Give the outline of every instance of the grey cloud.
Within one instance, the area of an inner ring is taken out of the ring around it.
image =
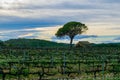
[[[120,30],[120,27],[114,27],[116,28],[110,28],[110,30]],[[117,25],[119,26],[119,24]]]
[[[79,21],[93,26],[94,27],[99,27],[103,25],[108,26],[108,27],[112,25],[108,25],[113,23],[112,27],[116,26],[117,28],[113,29],[118,31],[119,27],[120,23],[119,24],[120,18],[119,20],[120,14],[120,8],[119,10],[120,4],[120,0],[12,0],[13,2],[11,3],[9,2],[10,0],[0,0],[0,30],[4,30],[19,29],[27,28],[44,27],[49,26],[62,25],[70,21]],[[15,38],[19,36],[17,35],[24,35],[28,33],[36,33],[34,32],[40,33],[36,31],[15,31],[17,32],[12,32],[1,34],[2,38],[1,39]],[[94,36],[86,36],[82,37],[78,37],[79,39],[94,38],[96,37]],[[36,37],[36,35],[34,36],[26,36],[29,38]],[[4,3],[1,1],[5,1]],[[91,25],[94,24],[95,23],[96,25]],[[102,39],[104,39],[103,37]],[[100,24],[97,24],[98,23]]]
[[[34,30],[24,29],[22,30],[15,30],[7,31],[0,33],[0,37],[1,35],[0,39],[2,40],[6,40],[14,38],[19,38],[19,36],[25,35],[30,33],[34,33],[32,34],[37,33],[44,32],[41,30]],[[22,38],[36,38],[38,36],[34,35],[30,36],[29,35]]]
[[[120,3],[120,0],[100,0],[98,1],[109,3]]]
[[[113,40],[120,40],[120,37],[118,37]]]
[[[118,5],[119,3],[119,1],[115,1],[111,0],[107,1],[109,0],[56,0],[58,1],[54,0],[50,0],[52,1],[46,0],[37,0],[35,1],[27,0],[25,1],[15,1],[11,3],[8,3],[7,1],[3,3],[0,4],[4,4],[12,6],[7,8],[10,9],[33,9],[31,10],[36,9],[97,9],[108,8],[108,6],[108,5],[104,4],[106,3],[104,2],[109,3],[113,2],[111,3],[116,2]],[[1,5],[0,8],[1,6],[4,10],[5,7]],[[110,8],[114,6],[112,5],[113,6],[109,6],[109,9],[112,9]]]
[[[8,5],[15,4],[8,8],[8,10],[6,9],[4,9],[0,10],[0,30],[4,25],[7,29],[9,26],[9,28],[13,27],[18,28],[25,28],[20,26],[29,26],[34,27],[39,25],[42,26],[58,25],[62,25],[67,22],[72,20],[73,21],[78,21],[88,23],[98,23],[96,22],[103,23],[107,23],[107,24],[111,23],[115,24],[117,23],[120,25],[119,23],[120,19],[119,20],[120,14],[119,10],[120,4],[119,6],[119,1],[107,0],[56,0],[35,0],[37,1],[31,0],[26,0],[22,1],[18,0],[12,3],[3,3]],[[111,4],[112,2],[116,4]],[[33,25],[35,26],[32,26]]]

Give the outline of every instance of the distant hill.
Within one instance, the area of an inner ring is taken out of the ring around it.
[[[101,43],[103,44],[93,44],[94,47],[120,47],[120,43],[106,43],[108,44]]]
[[[34,39],[25,39],[21,38],[23,39],[12,39],[5,41],[0,41],[0,48],[68,48],[69,46],[69,44],[61,43],[53,42],[44,40]],[[120,43],[109,43],[107,44],[90,44],[91,47],[120,47]]]
[[[3,48],[5,46],[4,42],[0,40],[0,48]]]
[[[44,48],[44,47],[48,48],[52,48],[55,47],[53,48],[58,47],[63,47],[70,46],[68,44],[60,43],[53,42],[44,40],[34,39],[11,39],[9,40],[4,42],[7,47],[14,48]]]

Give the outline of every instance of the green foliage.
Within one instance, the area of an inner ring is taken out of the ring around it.
[[[58,37],[61,37],[66,35],[70,37],[70,38],[73,37],[78,34],[81,34],[87,30],[88,30],[87,26],[86,25],[79,22],[70,22],[66,23],[63,27],[59,29],[55,35]]]
[[[83,80],[92,80],[93,78],[97,80],[103,80],[102,77],[103,75],[107,77],[105,77],[105,80],[109,80],[112,78],[112,79],[111,80],[114,80],[113,77],[115,77],[119,76],[120,72],[120,62],[119,57],[120,55],[119,50],[120,52],[120,47],[104,47],[98,48],[100,47],[92,46],[94,47],[87,48],[83,48],[77,49],[75,48],[71,50],[65,48],[61,49],[57,49],[53,48],[54,49],[50,49],[44,50],[46,49],[1,49],[0,52],[1,53],[0,56],[6,57],[0,59],[0,67],[2,72],[2,69],[4,73],[7,74],[8,74],[5,78],[9,80],[9,78],[12,80],[19,77],[22,80],[22,79],[27,80],[31,79],[31,76],[33,76],[33,79],[37,80],[39,76],[40,75],[44,74],[43,77],[43,79],[48,79],[53,80],[53,78],[57,80],[59,78],[65,78],[72,79],[77,78]],[[33,57],[29,60],[25,59],[23,62],[23,58],[26,57],[24,54],[24,53],[26,53],[26,55],[30,55],[28,57]],[[108,78],[108,74],[110,75],[109,78],[109,79],[106,78]],[[118,80],[118,79],[119,78],[115,79]],[[10,57],[13,56],[15,57]],[[104,70],[104,74],[103,72]],[[95,76],[96,74],[96,78]],[[12,75],[12,79],[11,77]],[[82,76],[84,77],[81,77]],[[91,79],[88,79],[89,78]]]
[[[48,41],[44,40],[32,39],[10,39],[12,40],[5,41],[5,45],[6,44],[8,48],[49,48],[60,47],[64,47],[65,46],[66,48],[67,44],[59,43]]]
[[[6,48],[4,47],[11,48],[57,48],[55,47],[60,48],[69,47],[69,45],[68,44],[60,43],[53,42],[44,40],[32,39],[11,39],[7,41],[0,41],[0,48]],[[90,44],[90,46],[95,47],[120,47],[120,43],[111,43],[107,44]]]
[[[29,70],[28,69],[24,69],[23,72],[24,74],[22,75],[27,76],[29,75]]]
[[[0,40],[0,48],[1,48],[5,46],[4,42]]]
[[[77,34],[81,34],[87,30],[88,30],[87,26],[86,25],[79,22],[71,21],[73,22],[70,22],[66,23],[63,27],[59,29],[55,35],[58,37],[67,36],[69,36],[71,40],[70,41],[70,45],[72,48],[72,43],[74,38]]]
[[[102,43],[104,44],[92,44],[93,46],[98,47],[120,47],[120,43],[110,43],[106,44]]]

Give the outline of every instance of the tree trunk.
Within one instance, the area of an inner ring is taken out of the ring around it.
[[[70,48],[72,48],[72,44],[73,40],[74,37],[70,37]]]
[[[7,74],[3,73],[2,78],[2,80],[5,80],[6,75]]]

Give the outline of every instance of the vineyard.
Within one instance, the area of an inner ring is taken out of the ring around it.
[[[0,49],[0,79],[3,80],[62,80],[66,79],[75,80],[118,80],[120,75],[120,48],[110,47],[101,47],[103,48],[95,47],[90,47],[92,48],[88,48],[72,49],[72,50],[65,48],[44,48],[38,49]]]

